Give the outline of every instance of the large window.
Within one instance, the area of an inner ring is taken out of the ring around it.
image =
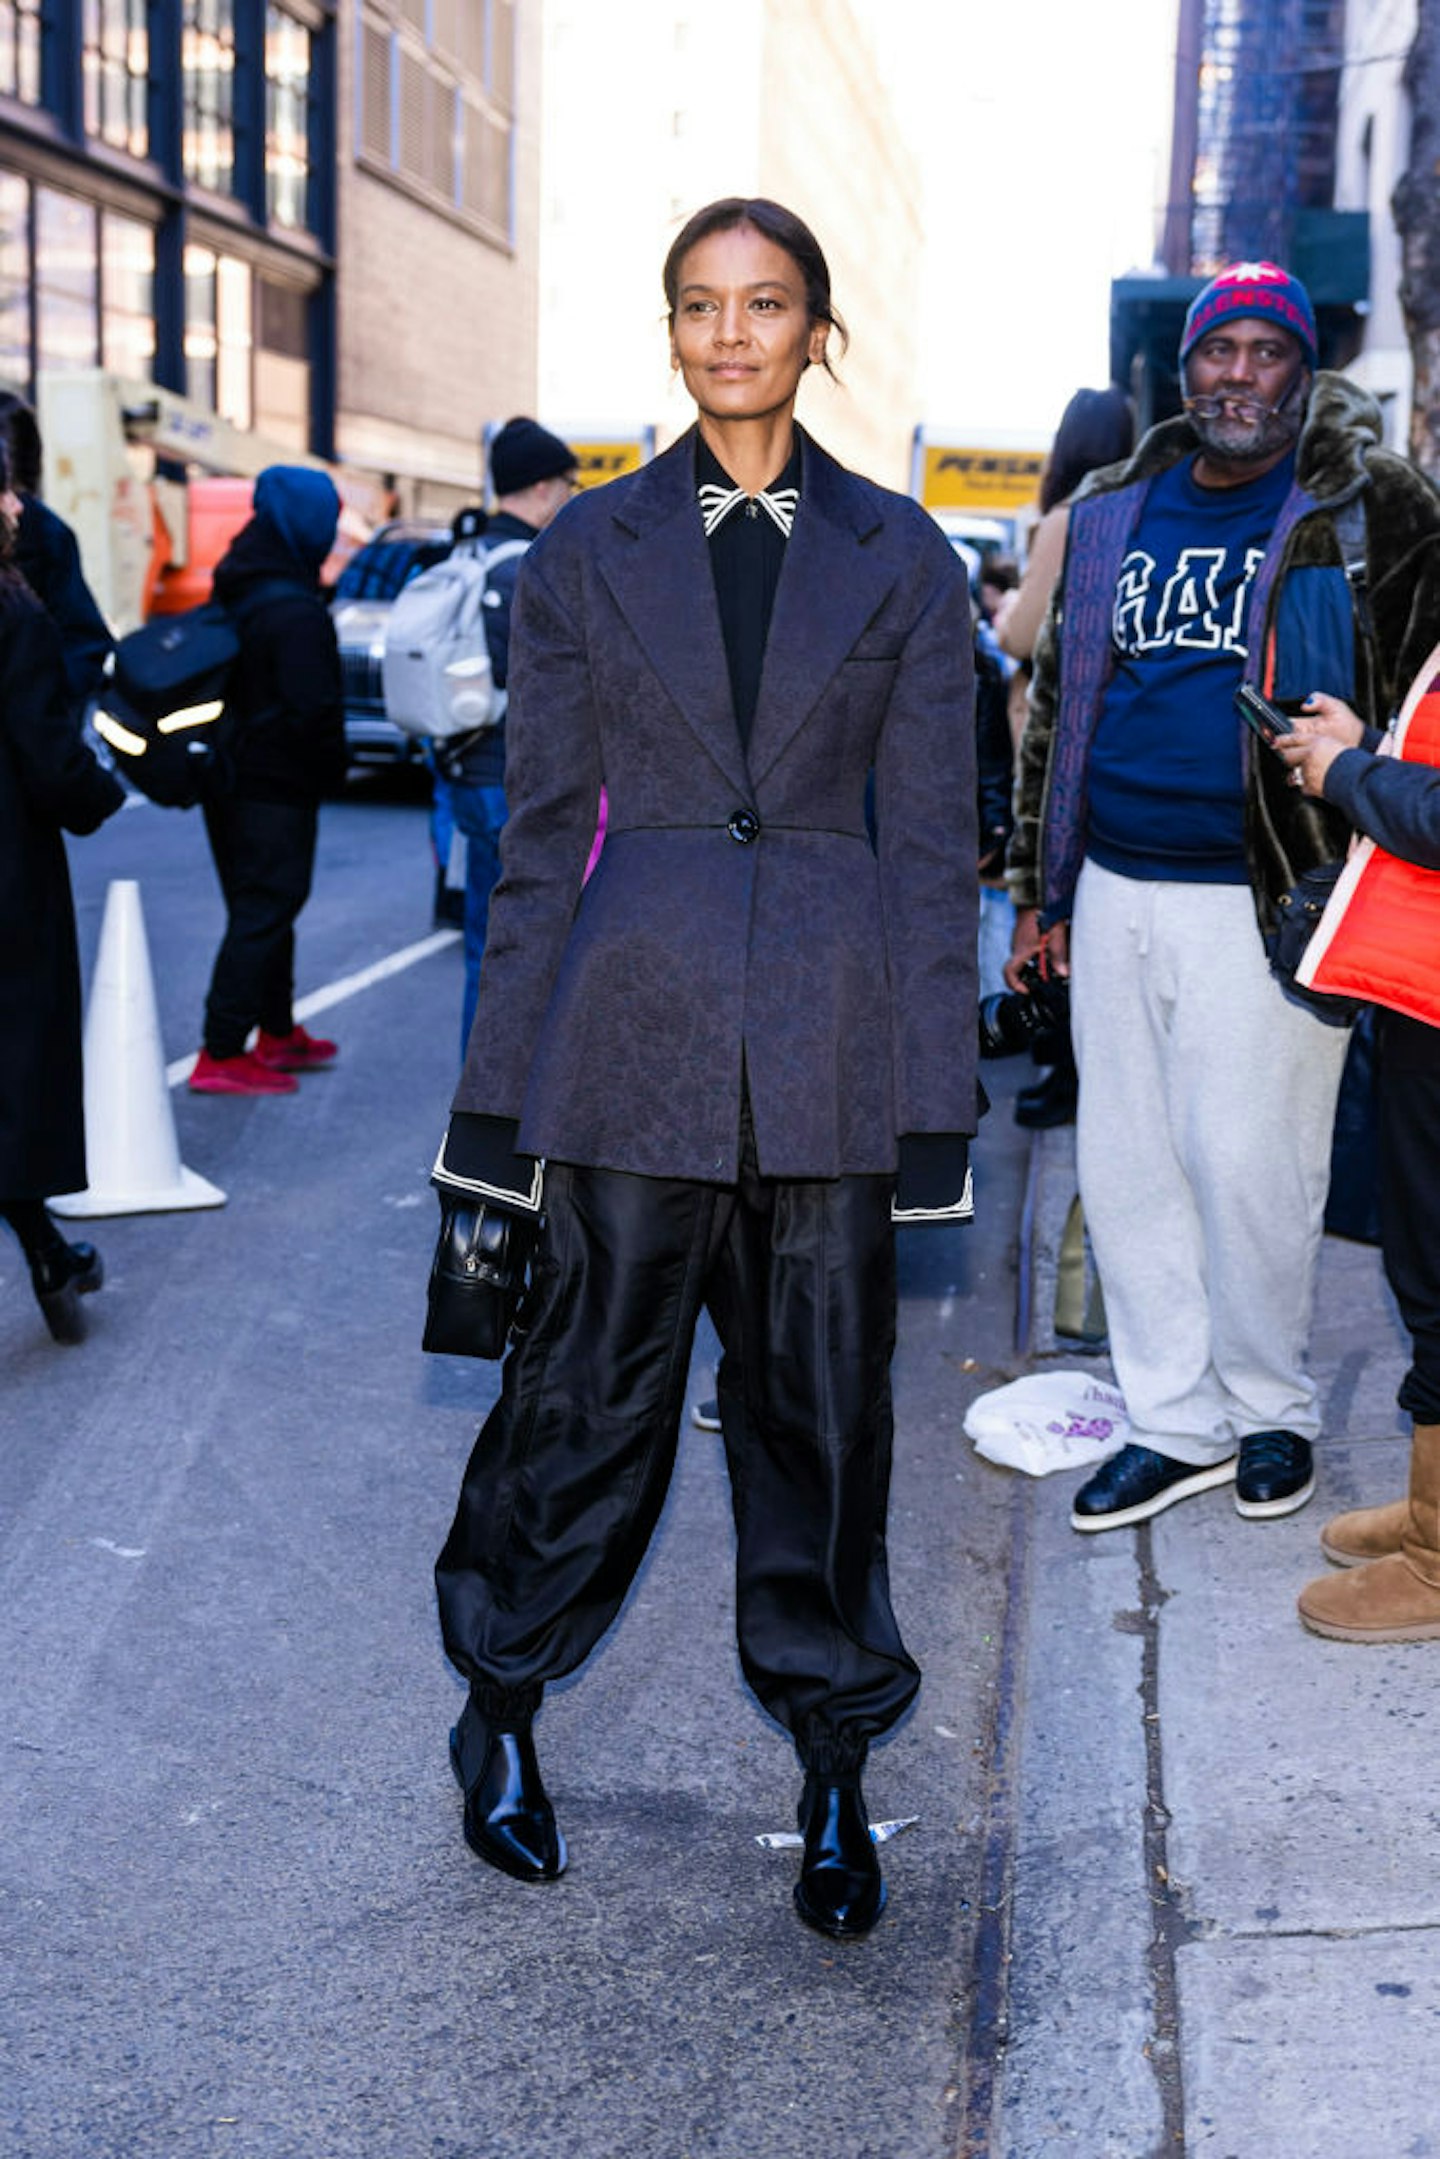
[[[0,172],[0,381],[24,388],[30,378],[30,288],[29,183],[18,175]]]
[[[211,190],[228,194],[233,187],[235,160],[234,97],[235,57],[234,0],[183,0],[182,59],[183,87],[183,164],[186,178]]]
[[[28,389],[31,383],[31,336],[33,323],[36,364],[41,372],[100,366],[130,378],[152,378],[155,348],[155,236],[151,225],[41,185],[33,189],[34,251],[31,247],[31,183],[18,175],[0,172],[0,380]]]
[[[263,277],[258,281],[259,329],[255,359],[255,428],[260,432],[301,452],[309,449],[311,384],[308,329],[308,294],[302,289]]]
[[[307,200],[310,171],[310,102],[311,36],[305,26],[273,4],[266,13],[266,125],[265,158],[267,216],[272,223],[288,229],[303,229],[307,223]]]
[[[39,105],[41,92],[40,42],[41,38],[41,0],[0,0],[0,92],[31,105]]]
[[[251,426],[253,406],[251,375],[252,335],[252,274],[248,264],[194,243],[184,249],[186,393],[240,428]]]
[[[148,151],[146,96],[150,60],[147,27],[147,0],[85,0],[82,49],[86,132],[139,158]]]
[[[35,292],[37,363],[40,370],[66,370],[97,365],[99,354],[98,265],[98,214],[94,205],[53,189],[38,187],[35,198]]]
[[[108,212],[101,214],[101,298],[103,366],[128,378],[151,379],[155,355],[154,286],[155,243],[152,229],[143,223]]]
[[[372,0],[358,19],[361,161],[504,242],[511,239],[513,220],[512,144],[517,0],[407,0]]]

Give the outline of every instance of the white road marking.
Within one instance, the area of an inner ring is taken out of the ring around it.
[[[460,941],[463,934],[458,929],[444,928],[362,969],[297,1000],[294,1006],[295,1020],[301,1022],[340,1003],[397,973]],[[196,1053],[192,1053],[166,1066],[166,1084],[172,1088],[187,1081],[196,1063]]]

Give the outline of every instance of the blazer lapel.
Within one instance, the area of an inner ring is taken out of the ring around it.
[[[879,607],[896,579],[895,565],[862,544],[883,522],[868,492],[855,484],[847,472],[802,433],[802,494],[778,584],[749,746],[749,770],[755,781],[768,771],[804,723],[823,690]]]
[[[599,562],[602,575],[656,672],[686,721],[742,798],[749,797],[749,784],[735,713],[708,548],[695,498],[692,434],[687,434],[660,458],[644,468],[615,511],[615,529]]]

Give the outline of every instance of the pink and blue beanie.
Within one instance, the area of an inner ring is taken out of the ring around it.
[[[1303,347],[1308,366],[1313,369],[1318,363],[1316,319],[1310,297],[1301,282],[1272,261],[1249,261],[1230,265],[1214,277],[1195,298],[1186,315],[1179,355],[1182,364],[1195,344],[1223,319],[1241,317],[1271,319],[1294,335]]]

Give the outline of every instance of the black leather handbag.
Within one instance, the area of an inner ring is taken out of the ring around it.
[[[1275,926],[1264,939],[1271,971],[1287,998],[1302,1005],[1329,1025],[1347,1026],[1353,1024],[1363,1006],[1352,999],[1311,990],[1295,981],[1296,971],[1345,865],[1337,861],[1317,866],[1303,873],[1295,886],[1278,900]]]
[[[537,1217],[511,1212],[493,1204],[460,1200],[441,1192],[441,1226],[428,1285],[427,1315],[422,1347],[428,1352],[498,1360],[504,1355],[526,1285],[528,1267],[537,1236]]]

